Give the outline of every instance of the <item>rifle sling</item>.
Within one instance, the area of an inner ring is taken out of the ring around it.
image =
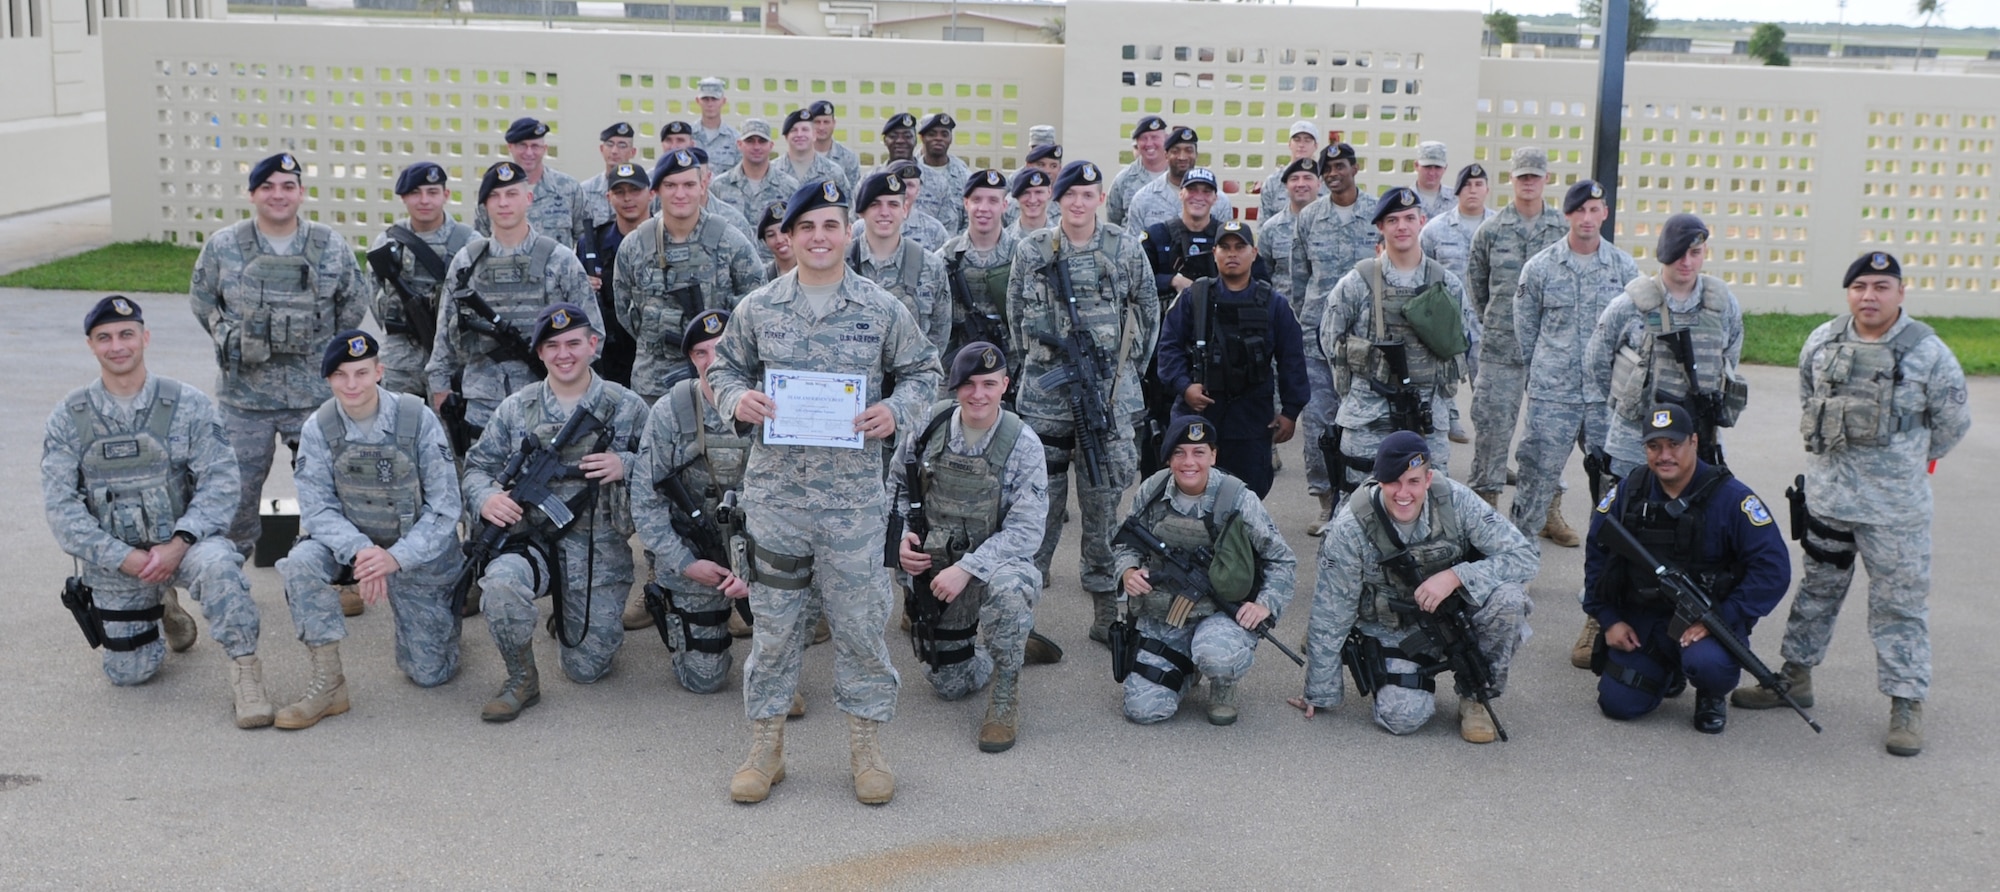
[[[434,280],[442,282],[446,279],[448,264],[423,239],[411,230],[399,223],[391,226],[385,231],[385,236],[406,248],[417,261]],[[449,220],[443,225],[450,226]]]

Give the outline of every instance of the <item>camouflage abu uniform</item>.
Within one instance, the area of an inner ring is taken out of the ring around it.
[[[1107,222],[1123,227],[1127,218],[1129,201],[1137,190],[1153,180],[1164,176],[1166,170],[1164,162],[1159,173],[1146,170],[1141,159],[1135,158],[1114,177],[1107,191],[1105,206]],[[1060,222],[1052,208],[1051,216],[1053,225]],[[1142,231],[1144,227],[1138,227],[1134,231]]]
[[[215,232],[203,246],[190,281],[190,305],[196,319],[214,340],[219,371],[216,394],[228,443],[234,448],[239,468],[238,504],[227,532],[239,552],[248,557],[260,530],[257,503],[272,463],[276,437],[295,446],[303,420],[332,393],[318,371],[319,352],[335,333],[358,325],[367,310],[366,283],[345,238],[328,226],[301,218],[291,239],[278,246],[256,229],[255,220],[244,220]]]
[[[1505,484],[1508,446],[1512,443],[1528,379],[1527,362],[1514,328],[1515,297],[1524,264],[1547,246],[1563,240],[1567,233],[1567,220],[1547,203],[1535,218],[1524,218],[1511,203],[1481,225],[1474,235],[1467,261],[1466,289],[1474,310],[1480,314],[1482,338],[1478,359],[1479,373],[1475,379],[1471,418],[1475,431],[1474,460],[1467,482],[1477,493],[1498,493]]]
[[[1458,358],[1434,356],[1415,335],[1401,313],[1403,305],[1434,284],[1442,284],[1458,304],[1468,329],[1473,323],[1460,281],[1435,261],[1426,259],[1420,268],[1407,271],[1395,268],[1385,255],[1379,260],[1364,261],[1340,279],[1326,305],[1326,317],[1320,331],[1322,353],[1334,359],[1336,379],[1352,378],[1348,388],[1340,394],[1336,421],[1344,431],[1340,449],[1350,466],[1340,491],[1351,492],[1373,471],[1375,454],[1383,439],[1393,432],[1388,401],[1369,383],[1395,384],[1384,360],[1374,347],[1376,327],[1371,268],[1380,268],[1384,287],[1384,329],[1389,340],[1405,342],[1413,384],[1421,389],[1433,430],[1425,434],[1438,474],[1448,473],[1450,402],[1457,392]]]
[[[461,505],[457,469],[444,428],[422,398],[377,387],[377,414],[359,422],[347,416],[335,399],[324,404],[303,429],[295,471],[303,536],[277,565],[299,639],[310,648],[338,642],[348,635],[333,582],[353,565],[358,552],[376,545],[386,549],[401,568],[387,578],[388,600],[394,614],[397,665],[417,686],[430,687],[450,681],[458,669],[460,621],[449,605],[449,591],[461,564],[457,527]],[[329,435],[342,441],[338,456],[332,448]]]
[[[693,128],[693,138],[696,144],[706,152],[714,169],[727,171],[741,163],[741,153],[737,144],[741,137],[735,127],[723,122],[715,130],[709,130],[697,122]]]
[[[752,721],[785,715],[796,689],[803,650],[811,632],[806,609],[811,589],[820,590],[833,634],[837,706],[853,716],[880,722],[893,718],[899,678],[890,661],[884,634],[892,601],[890,578],[880,559],[887,507],[881,443],[850,449],[766,444],[759,436],[751,446],[744,493],[747,531],[755,542],[757,579],[750,588],[756,630],[745,666],[745,712]],[[900,301],[860,275],[847,274],[823,315],[817,315],[793,274],[782,277],[742,299],[718,345],[710,376],[719,411],[731,418],[746,391],[762,388],[766,371],[816,371],[866,375],[865,406],[881,401],[893,412],[899,434],[918,430],[942,376],[936,351]],[[893,376],[893,394],[880,389]]]
[[[858,183],[839,163],[825,154],[815,152],[812,159],[801,172],[791,161],[788,154],[783,152],[775,152],[769,161],[773,169],[781,169],[797,183],[830,182],[838,184],[843,191],[851,192]]]
[[[605,331],[598,304],[584,270],[573,251],[550,239],[545,245],[533,227],[520,244],[509,248],[484,237],[474,239],[453,258],[447,274],[446,304],[440,308],[437,336],[426,371],[432,394],[456,391],[466,400],[466,423],[476,428],[483,427],[501,400],[537,380],[529,364],[517,359],[496,360],[491,354],[500,342],[465,325],[470,314],[451,297],[463,270],[473,269],[468,284],[500,315],[519,329],[524,343],[533,331],[535,315],[551,303],[568,302],[584,307],[595,331]]]
[[[1299,433],[1305,443],[1308,492],[1316,496],[1331,490],[1329,472],[1317,443],[1320,436],[1335,425],[1341,397],[1335,389],[1331,358],[1324,352],[1318,331],[1327,316],[1328,300],[1335,284],[1361,260],[1373,258],[1381,233],[1371,222],[1378,199],[1363,192],[1346,208],[1334,205],[1330,196],[1313,201],[1298,215],[1291,249],[1289,294],[1299,296],[1297,316],[1301,327],[1310,389],[1310,401],[1299,417]]]
[[[1266,223],[1280,213],[1289,210],[1290,201],[1288,189],[1285,180],[1285,167],[1281,168],[1266,177],[1261,188],[1259,200],[1260,211],[1258,219],[1260,223]],[[1316,197],[1324,197],[1327,192],[1323,183],[1319,187]],[[1261,244],[1263,234],[1260,229],[1259,235]],[[1275,280],[1281,282],[1287,280],[1280,278]]]
[[[535,230],[552,238],[573,252],[594,228],[592,221],[592,204],[578,180],[560,171],[544,166],[540,180],[530,183],[534,196],[527,212],[527,219]],[[492,233],[491,223],[483,205],[475,208],[473,227],[481,236],[490,237]]]
[[[1463,282],[1467,281],[1470,256],[1474,237],[1485,221],[1493,219],[1498,213],[1490,209],[1483,210],[1483,216],[1472,220],[1460,214],[1455,205],[1443,213],[1429,218],[1421,232],[1420,242],[1424,255],[1442,264]],[[1477,321],[1477,308],[1473,313]]]
[[[1152,225],[1181,219],[1183,209],[1179,187],[1164,174],[1134,190],[1126,206],[1124,227],[1141,232]],[[1210,212],[1212,220],[1227,221],[1233,218],[1233,208],[1226,194],[1218,191]]]
[[[1260,218],[1256,234],[1259,257],[1265,260],[1269,266],[1274,288],[1290,288],[1292,283],[1291,253],[1297,237],[1297,221],[1287,204],[1278,210]]]
[[[862,177],[859,157],[851,148],[836,140],[832,142],[829,149],[821,154],[838,165],[845,176],[848,184],[858,184]]]
[[[421,332],[434,327],[439,305],[445,293],[445,277],[434,276],[411,248],[401,245],[395,253],[400,271],[396,279],[412,299],[406,302],[389,281],[369,270],[376,287],[371,310],[384,331],[378,351],[383,368],[382,385],[390,390],[428,397],[426,369],[434,340],[421,337]],[[395,223],[422,241],[437,259],[439,267],[445,269],[460,249],[476,234],[472,228],[447,217],[439,227],[427,232],[415,232],[406,216]],[[421,323],[411,322],[412,313],[423,315]],[[386,234],[377,244],[388,241]]]
[[[951,329],[948,344],[942,355],[954,356],[970,339],[962,336],[968,315],[985,315],[996,321],[1001,332],[1009,331],[1007,293],[1020,236],[1003,229],[992,250],[982,251],[973,248],[967,235],[962,233],[948,241],[939,253],[947,273],[947,297],[950,302]],[[950,270],[954,264],[959,266],[967,292],[963,301],[949,289]]]
[[[857,237],[850,244],[846,262],[850,270],[874,282],[897,298],[917,321],[927,340],[941,351],[949,342],[954,312],[945,265],[941,257],[910,240],[901,239],[888,258],[877,258],[863,237]]]
[[[670,241],[662,218],[657,215],[640,224],[621,245],[614,264],[613,299],[618,321],[633,334],[638,350],[632,376],[633,390],[652,404],[666,391],[668,373],[687,360],[680,350],[681,335],[687,321],[704,309],[727,309],[766,282],[763,267],[749,241],[711,215],[701,211],[693,234],[685,241]]]
[[[714,197],[733,207],[748,220],[756,220],[773,202],[786,202],[802,185],[777,164],[774,158],[767,168],[765,177],[761,180],[754,180],[744,173],[740,165],[730,168],[713,179],[709,188]]]
[[[1680,402],[1688,391],[1686,373],[1667,344],[1653,336],[1657,331],[1694,330],[1692,346],[1701,380],[1695,383],[1702,392],[1718,393],[1725,375],[1732,373],[1739,363],[1744,333],[1739,303],[1720,278],[1702,275],[1685,302],[1669,296],[1656,275],[1636,279],[1604,309],[1584,350],[1584,372],[1606,396],[1605,440],[1600,444],[1612,459],[1611,473],[1621,479],[1646,461],[1641,422],[1647,403],[1666,401]],[[1614,365],[1620,352],[1643,357],[1637,368],[1652,370],[1643,376],[1650,385],[1630,399],[1613,395]],[[1643,293],[1652,309],[1641,312],[1633,295]]]
[[[961,201],[971,169],[964,161],[955,156],[947,156],[946,165],[933,167],[924,160],[923,154],[920,150],[914,159],[921,175],[922,189],[915,207],[926,212],[945,227],[946,233],[955,233],[965,228],[964,210]]]

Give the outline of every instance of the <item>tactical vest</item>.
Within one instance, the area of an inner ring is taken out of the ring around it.
[[[1656,557],[1694,577],[1717,603],[1728,596],[1746,571],[1742,563],[1723,563],[1703,560],[1707,506],[1715,491],[1733,475],[1725,468],[1713,466],[1680,497],[1667,502],[1650,499],[1655,478],[1650,469],[1642,466],[1626,477],[1619,487],[1620,522]],[[1602,592],[1612,602],[1625,607],[1646,608],[1671,604],[1671,597],[1661,587],[1653,568],[1642,566],[1614,553],[1601,578],[1613,585],[1622,584],[1617,592]]]
[[[1087,251],[1070,251],[1059,225],[1035,232],[1023,240],[1023,251],[1029,238],[1038,239],[1048,258],[1060,257],[1067,269],[1079,316],[1084,326],[1095,335],[1102,332],[1123,333],[1125,324],[1124,315],[1128,309],[1127,290],[1119,280],[1115,247],[1120,243],[1123,230],[1114,224],[1101,223],[1094,249]],[[1052,275],[1042,275],[1048,290],[1049,310],[1042,322],[1049,326],[1048,334],[1057,338],[1065,337],[1070,327],[1066,309],[1062,308]],[[1106,344],[1100,340],[1099,345],[1111,359],[1114,375],[1125,359],[1117,342]]]
[[[546,290],[546,269],[559,243],[547,236],[537,235],[529,251],[500,256],[491,253],[489,239],[473,242],[472,274],[469,280],[470,287],[485,300],[494,312],[525,334],[533,332],[536,317],[550,302]],[[482,355],[499,346],[489,335],[475,334],[484,345],[471,352]]]
[[[621,536],[629,536],[633,532],[627,487],[621,482],[599,484],[595,508],[600,514],[596,522],[601,525],[607,523]],[[545,388],[531,387],[523,391],[522,419],[523,433],[532,433],[544,446],[553,442],[568,420],[552,418],[542,400]],[[593,521],[581,519],[584,512],[578,508],[579,498],[588,487],[588,482],[579,475],[564,474],[550,484],[551,491],[570,504],[579,518],[571,529],[581,529]],[[583,457],[599,450],[597,435],[579,437],[558,453],[565,469],[575,469]],[[589,410],[609,428],[615,421],[612,412],[617,406],[606,385],[595,402],[581,401],[575,410]],[[603,450],[618,451],[623,432],[615,432]],[[537,525],[545,524],[546,520],[540,512],[527,512]]]
[[[1619,417],[1634,421],[1642,419],[1653,404],[1663,400],[1682,402],[1692,392],[1684,366],[1662,335],[1684,329],[1691,332],[1691,346],[1702,380],[1695,382],[1701,392],[1719,392],[1722,388],[1722,362],[1726,348],[1724,282],[1704,274],[1700,282],[1700,301],[1694,313],[1677,315],[1666,305],[1667,295],[1657,277],[1644,277],[1629,284],[1626,291],[1645,321],[1638,346],[1622,345],[1614,356],[1608,404]]]
[[[280,255],[266,253],[253,226],[238,230],[237,245],[243,256],[243,266],[236,275],[223,277],[223,300],[241,320],[241,358],[245,363],[262,364],[277,356],[316,356],[334,333],[332,290],[339,283],[321,278],[317,267],[332,244],[332,229],[301,223],[296,237],[304,241],[300,254]]]
[[[981,455],[962,456],[949,449],[949,433],[943,426],[919,445],[922,451],[924,482],[924,510],[931,529],[922,547],[941,568],[954,564],[997,532],[1003,523],[1003,481],[1008,460],[1021,434],[1023,422],[1012,412],[1003,409]],[[934,420],[953,411],[956,405],[946,400],[933,414]]]
[[[433,276],[412,247],[403,244],[397,255],[400,261],[398,279],[419,305],[435,310],[439,296],[443,293],[443,279]],[[392,289],[384,289],[374,304],[374,312],[386,332],[410,334],[418,330],[409,321],[402,302]],[[448,219],[442,225],[448,231],[444,248],[438,255],[444,268],[448,268],[451,259],[466,245],[475,231]],[[398,224],[416,240],[430,245],[423,237]],[[427,343],[420,346],[427,350],[432,346]]]
[[[916,302],[925,256],[924,248],[904,236],[899,247],[898,279],[877,283],[904,303],[913,315],[921,319]],[[867,276],[862,269],[862,239],[855,239],[850,245],[847,258],[849,268],[859,275]]]
[[[1004,318],[1002,311],[1006,304],[1006,294],[1010,280],[1012,263],[1003,263],[989,268],[965,267],[965,255],[969,249],[962,249],[951,256],[947,261],[947,274],[956,275],[963,269],[967,288],[967,299],[971,305],[955,308],[959,315],[974,313],[990,316],[996,319]]]
[[[1246,487],[1241,480],[1231,475],[1224,475],[1217,487],[1215,509],[1203,518],[1187,517],[1169,506],[1149,528],[1163,541],[1179,550],[1189,552],[1199,548],[1216,549],[1223,531],[1238,514],[1235,507]],[[1176,595],[1192,595],[1192,593],[1155,590],[1140,597],[1140,614],[1164,621]],[[1173,485],[1171,475],[1163,473],[1148,479],[1135,496],[1135,504],[1149,506],[1161,498],[1168,487]],[[1190,622],[1196,622],[1221,610],[1213,599],[1201,596],[1188,615]],[[1144,565],[1154,578],[1158,578],[1164,559],[1148,553]]]
[[[708,307],[717,297],[704,293],[718,290],[723,272],[719,258],[722,239],[720,222],[704,213],[699,219],[696,230],[687,242],[669,242],[663,221],[657,217],[651,222],[656,226],[652,260],[660,271],[664,292],[634,294],[634,310],[640,330],[633,332],[635,342],[658,356],[677,356],[687,320]],[[723,306],[733,303],[733,295],[722,294]]]
[[[1216,238],[1221,226],[1221,220],[1212,218],[1208,230],[1198,231],[1190,229],[1180,218],[1166,222],[1165,229],[1171,240],[1171,256],[1175,263],[1175,271],[1191,280],[1218,275],[1213,255]]]
[[[667,397],[678,429],[684,432],[693,432],[702,461],[690,464],[683,472],[690,488],[712,503],[706,506],[712,511],[724,493],[741,488],[751,443],[751,437],[735,434],[735,424],[730,424],[731,434],[719,435],[709,431],[704,421],[708,409],[699,380],[690,379],[674,384]]]
[[[1453,504],[1449,481],[1442,473],[1435,476],[1426,494],[1430,515],[1429,534],[1421,541],[1404,543],[1415,564],[1418,583],[1458,564],[1477,559],[1477,551],[1470,546],[1468,531]],[[1397,573],[1383,565],[1380,582],[1364,578],[1357,608],[1359,619],[1399,629],[1408,624],[1404,618],[1418,611],[1414,597],[1416,585],[1408,583]],[[1384,558],[1401,552],[1392,531],[1375,508],[1382,487],[1372,479],[1350,495],[1348,507],[1370,545]]]
[[[1205,365],[1207,381],[1202,382],[1213,397],[1224,399],[1240,397],[1271,381],[1275,354],[1270,312],[1273,296],[1269,283],[1253,280],[1249,301],[1213,296],[1214,278],[1202,278],[1195,281],[1188,294],[1193,303],[1191,352],[1200,352]]]
[[[390,394],[394,399],[394,436],[382,443],[359,443],[348,441],[337,401],[328,401],[315,414],[315,421],[330,451],[333,483],[344,516],[376,545],[387,548],[403,537],[415,523],[424,500],[417,448],[421,431],[422,399],[411,394]],[[390,411],[390,405],[379,405],[378,412]]]
[[[1370,329],[1374,337],[1344,333],[1336,346],[1335,370],[1344,370],[1347,379],[1336,383],[1336,390],[1345,394],[1355,376],[1395,387],[1402,383],[1393,375],[1380,351],[1373,348],[1374,343],[1401,343],[1407,346],[1410,384],[1424,391],[1436,389],[1447,397],[1455,396],[1459,374],[1456,358],[1442,360],[1428,349],[1404,316],[1403,307],[1427,289],[1444,284],[1446,272],[1441,263],[1425,258],[1421,283],[1414,287],[1391,284],[1380,272],[1380,260],[1370,259],[1356,264],[1354,271],[1371,290]]]
[[[192,482],[185,468],[175,468],[169,447],[174,416],[182,396],[182,384],[158,377],[152,405],[136,408],[132,429],[120,429],[111,418],[98,414],[84,387],[69,394],[66,404],[76,435],[79,458],[79,485],[89,511],[108,535],[138,549],[168,541],[192,496]]]
[[[1894,399],[1896,384],[1902,380],[1901,363],[1908,353],[1934,334],[1932,327],[1913,319],[1892,339],[1870,343],[1852,338],[1852,316],[1844,314],[1835,321],[1835,334],[1813,358],[1811,367],[1812,393],[1805,400],[1800,427],[1808,453],[1821,454],[1846,446],[1883,446],[1889,444],[1895,434],[1925,427],[1927,418],[1923,411],[1897,412]]]

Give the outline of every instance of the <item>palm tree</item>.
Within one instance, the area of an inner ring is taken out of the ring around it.
[[[1941,11],[1943,4],[1942,0],[1916,0],[1915,9],[1916,13],[1923,16],[1923,21],[1917,57],[1913,63],[1913,71],[1918,70],[1923,57],[1928,28],[1932,21]]]

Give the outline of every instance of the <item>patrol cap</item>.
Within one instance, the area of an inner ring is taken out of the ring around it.
[[[652,182],[644,169],[634,164],[624,163],[618,165],[607,173],[606,192],[611,191],[620,185],[631,185],[643,190],[651,190]]]
[[[739,132],[739,140],[747,140],[753,138],[761,138],[767,141],[772,141],[772,131],[768,122],[760,118],[749,118],[744,121]]]
[[[722,79],[714,77],[704,77],[697,82],[697,91],[698,97],[715,97],[719,98],[725,96],[726,84]]]
[[[572,302],[558,302],[544,308],[536,315],[531,342],[531,349],[539,347],[541,343],[558,334],[581,328],[586,331],[592,331],[590,320],[582,307]]]
[[[144,323],[143,312],[137,303],[122,295],[110,295],[97,302],[86,314],[84,321],[84,330],[87,336],[95,327],[108,322],[135,322]]]
[[[1663,264],[1671,264],[1679,261],[1695,246],[1705,243],[1712,233],[1700,218],[1693,214],[1683,213],[1671,216],[1662,227],[1655,251],[1656,258]]]
[[[1429,444],[1422,436],[1410,431],[1397,431],[1387,436],[1378,447],[1372,474],[1377,481],[1385,483],[1397,480],[1410,471],[1430,465],[1431,455]]]
[[[1462,191],[1470,181],[1476,179],[1484,181],[1488,179],[1488,174],[1483,166],[1475,162],[1461,169],[1457,177],[1455,191]]]
[[[1080,160],[1068,163],[1059,172],[1052,185],[1052,199],[1059,199],[1072,187],[1080,185],[1102,185],[1103,177],[1101,170],[1092,162]]]
[[[941,128],[951,132],[956,129],[956,120],[947,113],[940,112],[925,116],[915,129],[917,133],[922,134],[934,129]]]
[[[1548,162],[1546,153],[1540,148],[1530,146],[1516,149],[1513,156],[1512,176],[1532,175],[1546,177],[1548,173]]]
[[[1312,174],[1316,179],[1320,173],[1320,166],[1317,158],[1309,157],[1294,159],[1284,169],[1280,178],[1280,182],[1286,182],[1295,174],[1303,172]]]
[[[1171,129],[1165,143],[1165,148],[1169,149],[1182,144],[1196,145],[1199,141],[1198,135],[1193,128],[1181,126]]]
[[[628,122],[618,122],[606,128],[600,132],[600,142],[608,142],[614,138],[632,138],[636,135],[633,128]]]
[[[1239,239],[1247,246],[1254,248],[1256,244],[1252,229],[1241,221],[1232,220],[1223,224],[1216,238],[1216,244],[1220,245],[1223,240],[1231,238]]]
[[[1159,459],[1165,465],[1171,458],[1177,445],[1206,445],[1216,449],[1220,438],[1213,423],[1199,415],[1190,414],[1177,417],[1172,420],[1163,437]]]
[[[399,174],[394,187],[394,193],[399,196],[409,194],[426,185],[448,186],[448,175],[440,165],[429,161],[422,161],[407,166]]]
[[[1037,145],[1030,150],[1026,157],[1026,162],[1031,163],[1046,159],[1050,159],[1060,162],[1063,157],[1063,147],[1056,144]]]
[[[1317,143],[1319,136],[1316,126],[1311,121],[1302,119],[1294,122],[1289,129],[1288,138],[1304,135],[1311,136]]]
[[[1418,144],[1418,166],[1447,166],[1447,146],[1441,141],[1423,141]]]
[[[335,335],[324,350],[320,369],[322,378],[331,377],[340,366],[348,362],[358,361],[376,357],[379,352],[379,345],[375,338],[366,332],[358,329],[350,329]]]
[[[895,129],[916,129],[917,120],[915,116],[907,112],[902,112],[890,116],[883,124],[880,133],[886,135]]]
[[[903,179],[898,175],[889,171],[878,171],[864,178],[858,188],[854,203],[854,209],[858,212],[863,212],[869,209],[875,201],[885,196],[903,197],[904,193]]]
[[[1140,118],[1133,129],[1131,138],[1135,140],[1148,133],[1167,130],[1169,126],[1164,119],[1155,115],[1147,115]]]
[[[967,179],[964,191],[964,197],[970,197],[976,189],[987,188],[1005,190],[1008,184],[1006,178],[998,170],[987,169],[972,173]]]
[[[693,126],[688,122],[678,120],[669,122],[660,129],[659,138],[662,142],[670,136],[676,135],[693,136]]]
[[[788,113],[783,120],[779,133],[787,137],[795,127],[802,125],[810,125],[811,115],[807,109],[801,108]]]
[[[527,174],[523,168],[511,161],[501,161],[489,167],[482,177],[477,196],[477,203],[483,206],[494,190],[503,186],[527,182]]]
[[[1902,277],[1899,262],[1895,256],[1886,252],[1870,252],[1859,257],[1849,266],[1842,280],[1842,288],[1850,287],[1855,280],[1862,276],[1871,275],[1886,275],[1900,280]]]
[[[827,207],[836,207],[845,210],[848,205],[848,196],[836,182],[816,181],[802,187],[793,194],[787,203],[780,225],[781,232],[789,233],[800,217],[811,211]]]
[[[532,117],[523,117],[513,121],[505,132],[504,139],[510,145],[527,141],[532,139],[545,138],[550,129],[547,125]]]
[[[1343,141],[1334,141],[1321,150],[1318,157],[1323,174],[1326,167],[1336,160],[1344,159],[1354,164],[1359,160],[1353,146]]]
[[[686,324],[680,343],[681,350],[684,355],[692,352],[693,348],[699,344],[721,337],[731,317],[730,311],[718,308],[705,310],[695,316]]]
[[[1056,128],[1052,125],[1043,124],[1030,126],[1028,144],[1032,149],[1056,144]]]
[[[760,215],[756,227],[758,238],[762,239],[770,229],[779,227],[784,220],[787,208],[787,201],[774,201],[768,205]]]
[[[967,344],[958,351],[953,358],[946,389],[954,391],[975,376],[985,374],[1006,373],[1008,368],[1005,356],[994,344],[984,341],[975,341]]]
[[[656,185],[663,181],[666,177],[698,168],[702,164],[693,149],[681,149],[663,153],[656,162],[652,172],[652,184]]]
[[[1408,210],[1421,210],[1420,199],[1412,188],[1398,186],[1387,190],[1378,200],[1371,219],[1371,223],[1378,226],[1391,215]]]
[[[250,169],[248,181],[249,188],[253,191],[266,182],[271,176],[280,173],[292,174],[302,182],[303,170],[293,155],[289,153],[280,153],[260,160]]]
[[[1584,179],[1570,186],[1566,192],[1561,209],[1565,215],[1579,211],[1588,201],[1595,200],[1604,201],[1605,193],[1601,185],[1594,180]]]
[[[836,113],[834,103],[823,99],[812,102],[807,108],[807,118],[834,117]]]
[[[1039,168],[1025,168],[1015,174],[1011,182],[1010,194],[1017,198],[1030,188],[1051,186],[1052,182],[1046,171]]]
[[[1694,433],[1693,419],[1687,410],[1675,403],[1664,402],[1651,405],[1644,422],[1642,443],[1661,438],[1668,439],[1677,444],[1683,442]]]
[[[1212,170],[1199,166],[1191,168],[1184,174],[1180,188],[1185,189],[1197,185],[1205,185],[1212,189],[1219,189],[1216,177]]]

